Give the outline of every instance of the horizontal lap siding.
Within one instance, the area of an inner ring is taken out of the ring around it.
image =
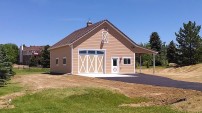
[[[76,74],[78,73],[78,49],[106,49],[106,65],[105,70],[106,68],[106,73],[111,73],[111,57],[131,57],[131,65],[123,65],[123,60],[121,60],[120,65],[120,73],[133,73],[134,71],[134,54],[130,49],[132,45],[122,36],[110,26],[108,26],[107,24],[101,26],[94,31],[94,33],[90,33],[86,36],[81,39],[75,43],[73,44],[74,48],[73,53],[73,73]],[[106,26],[108,29],[109,34],[108,35],[108,42],[110,43],[104,43],[103,48],[101,45],[102,35],[102,31],[103,31]],[[89,37],[91,38],[86,38]]]
[[[69,46],[65,46],[63,47],[51,50],[50,51],[50,60],[51,58],[50,63],[51,68],[50,66],[50,68],[51,72],[58,73],[71,73],[71,48]],[[66,65],[63,65],[63,57],[66,57],[67,63]],[[59,65],[56,65],[56,58],[59,58]]]

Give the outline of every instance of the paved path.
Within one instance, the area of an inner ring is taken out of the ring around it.
[[[132,83],[143,84],[159,86],[170,87],[181,88],[186,89],[190,89],[195,90],[202,91],[202,83],[188,82],[183,81],[175,80],[169,78],[157,76],[144,74],[134,74],[130,76],[136,76],[134,77],[98,77],[100,78],[110,80],[120,81],[125,82]]]

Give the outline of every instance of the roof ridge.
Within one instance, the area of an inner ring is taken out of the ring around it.
[[[56,48],[61,46],[70,44],[81,37],[89,32],[95,28],[99,25],[106,21],[109,21],[107,20],[103,20],[99,21],[89,26],[84,27],[74,31],[67,36],[62,39],[58,42],[54,44],[54,45],[49,48],[51,49]]]

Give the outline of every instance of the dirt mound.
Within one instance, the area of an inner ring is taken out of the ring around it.
[[[168,73],[173,74],[171,73],[180,74],[201,74],[202,76],[202,64],[199,64],[195,65],[187,66],[175,68],[167,68],[159,72],[162,73]]]
[[[166,77],[178,80],[180,80],[194,82],[198,82],[202,83],[202,64],[199,64],[195,65],[187,66],[175,68],[174,67],[170,68],[164,68],[158,67],[154,70],[157,70],[155,71],[155,75],[163,76]],[[147,69],[143,69],[142,72],[148,74],[153,74],[153,69],[151,68]]]

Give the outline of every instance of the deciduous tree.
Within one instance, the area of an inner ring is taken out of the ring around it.
[[[17,45],[16,44],[8,43],[9,44],[4,44],[3,46],[4,48],[9,62],[16,63],[18,63],[19,50]]]

